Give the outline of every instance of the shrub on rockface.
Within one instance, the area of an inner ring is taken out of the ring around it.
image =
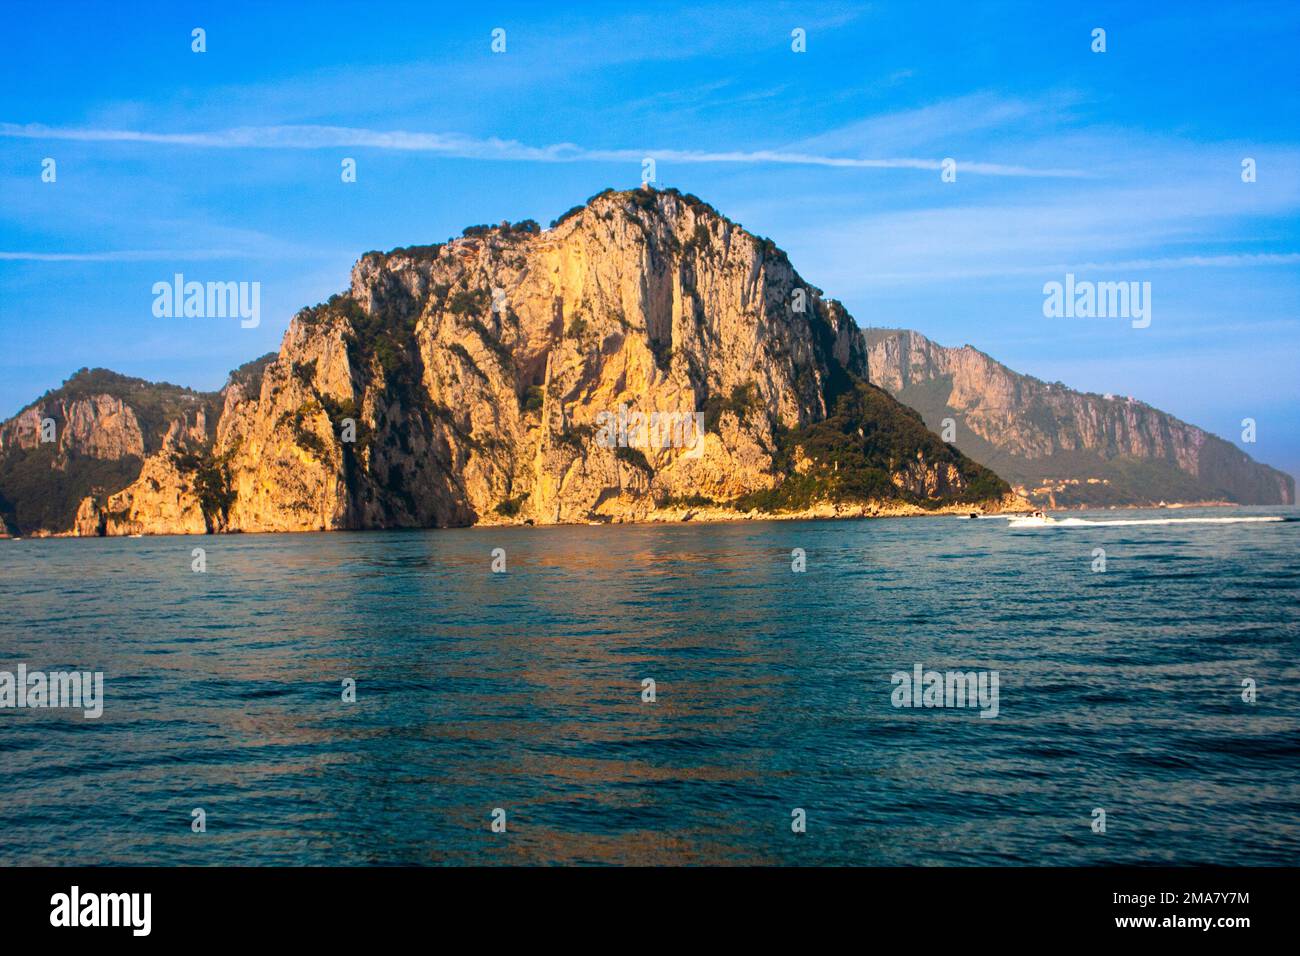
[[[458,291],[452,296],[448,308],[453,314],[458,316],[480,314],[485,312],[491,300],[490,293],[484,289]]]
[[[544,403],[544,390],[539,384],[526,387],[521,406],[522,410],[527,414],[541,411]]]
[[[705,431],[716,432],[721,417],[724,412],[732,412],[740,422],[744,422],[748,416],[762,411],[765,406],[759,395],[757,385],[752,381],[733,387],[729,396],[710,396],[704,403],[703,411]]]

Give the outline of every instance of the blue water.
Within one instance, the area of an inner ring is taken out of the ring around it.
[[[1300,547],[1300,522],[1009,529],[1004,520],[923,519],[0,542],[0,668],[104,670],[105,712],[97,721],[64,711],[0,709],[0,863],[227,864],[1075,864],[1154,863],[1294,864],[1300,861]],[[914,666],[999,672],[999,716],[983,720],[974,709],[895,709],[890,674]],[[1097,514],[1094,520],[1296,513],[1293,508]],[[191,548],[206,548],[207,573],[191,571]],[[507,573],[492,574],[490,551],[505,548]],[[193,808],[207,811],[207,833],[190,832]],[[642,678],[657,681],[657,702],[641,702]],[[807,572],[791,572],[791,549],[806,550]],[[1241,701],[1242,679],[1258,682],[1258,702]],[[806,810],[807,833],[791,832],[792,809]],[[357,702],[341,701],[342,679],[357,680]],[[1106,810],[1107,833],[1092,832],[1093,808]],[[495,807],[506,810],[506,833],[489,829]],[[1091,571],[1096,547],[1106,549],[1107,571]]]

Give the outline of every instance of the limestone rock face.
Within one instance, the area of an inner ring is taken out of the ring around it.
[[[70,456],[115,460],[131,457],[140,458],[145,455],[145,442],[141,427],[133,409],[119,398],[105,394],[96,394],[85,398],[52,400],[34,404],[0,426],[0,449],[38,449],[42,444],[42,424],[47,420],[54,422],[54,446],[58,459],[63,463]]]
[[[164,436],[162,450],[144,460],[139,477],[129,486],[99,502],[93,496],[83,499],[77,511],[73,531],[76,535],[87,536],[111,534],[200,534],[219,529],[205,517],[196,476],[184,467],[185,457],[198,458],[206,439],[205,414],[200,408],[191,420],[182,419],[173,422]]]
[[[149,460],[139,480],[97,509],[92,504],[79,525],[107,533],[219,531],[297,531],[354,528],[651,520],[682,514],[683,502],[719,504],[775,488],[789,475],[782,436],[827,420],[838,397],[868,379],[867,349],[851,316],[799,277],[783,253],[694,198],[676,192],[605,192],[543,232],[532,223],[475,228],[448,244],[365,254],[353,267],[349,291],[295,316],[275,357],[257,378],[228,384],[210,449],[180,439]],[[893,489],[917,499],[961,495],[969,479],[959,456],[916,425],[926,438],[894,456]]]
[[[77,536],[101,536],[106,534],[107,521],[106,514],[102,507],[98,506],[93,497],[86,497],[81,500],[76,513],[73,526],[73,533]]]
[[[908,330],[873,329],[866,331],[871,379],[901,401],[919,410],[930,428],[942,430],[945,417],[954,420],[956,446],[1044,504],[1147,504],[1162,501],[1230,501],[1246,504],[1295,504],[1294,478],[1257,462],[1226,441],[1133,398],[1082,393],[1015,372],[972,347],[946,348]]]

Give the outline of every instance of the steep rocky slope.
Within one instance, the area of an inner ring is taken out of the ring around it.
[[[673,519],[773,513],[896,513],[975,503],[992,509],[1010,501],[1006,484],[928,432],[917,415],[868,383],[866,350],[857,326],[840,305],[803,281],[772,242],[751,235],[697,199],[674,192],[604,192],[543,231],[531,222],[472,228],[451,243],[366,254],[354,265],[349,291],[296,315],[273,362],[225,388],[213,442],[170,433],[128,489],[83,501],[76,524],[80,534],[255,531]],[[683,432],[675,444],[635,423],[654,413],[698,421],[704,435]],[[610,416],[629,427],[610,430]]]
[[[940,432],[947,417],[956,422],[955,446],[1009,480],[1036,503],[1056,507],[1223,501],[1245,504],[1294,504],[1294,478],[1253,460],[1230,443],[1132,398],[1083,393],[1015,372],[972,347],[946,348],[911,330],[870,329],[865,332],[872,380],[921,413],[928,426]]]
[[[0,425],[0,516],[11,529],[24,533],[70,530],[80,501],[89,494],[119,491],[138,477],[145,457],[160,450],[169,428],[193,428],[202,442],[215,411],[215,396],[164,383],[153,383],[101,369],[81,369],[58,388],[49,392]]]

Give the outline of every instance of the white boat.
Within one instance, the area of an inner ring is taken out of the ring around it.
[[[1050,517],[1041,511],[1034,511],[1030,516],[1020,516],[1012,517],[1009,521],[1008,527],[1034,527],[1043,526],[1056,523],[1056,519]]]

